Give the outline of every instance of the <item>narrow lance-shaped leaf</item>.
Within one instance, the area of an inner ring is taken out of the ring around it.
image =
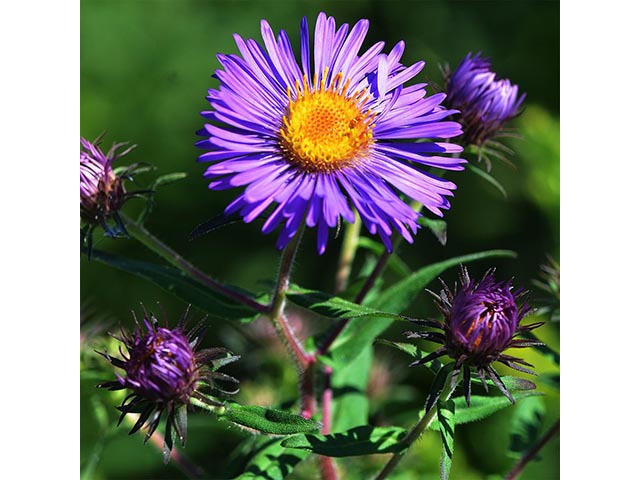
[[[454,418],[455,423],[458,425],[480,420],[485,418],[509,406],[513,405],[508,398],[501,396],[477,396],[471,395],[471,406],[467,406],[464,396],[454,398],[456,416]],[[512,393],[513,397],[517,403],[524,398],[543,395],[541,392],[531,391],[517,391]],[[430,425],[430,429],[439,430],[439,422],[435,421]]]
[[[320,425],[314,421],[306,419],[298,415],[289,412],[257,406],[248,406],[236,404],[229,404],[220,418],[230,421],[237,425],[268,434],[279,435],[288,435],[292,434],[314,432],[318,431]]]
[[[440,474],[441,480],[448,480],[451,467],[453,451],[454,451],[454,432],[455,424],[454,420],[455,410],[455,403],[450,399],[446,401],[439,399],[437,407],[437,414],[442,444],[442,450],[440,464]]]
[[[351,302],[342,298],[319,291],[310,290],[294,285],[292,285],[287,296],[290,301],[296,304],[323,316],[336,319],[353,318],[369,318],[376,317],[403,320],[406,318],[394,313],[384,312],[376,309]]]
[[[307,450],[297,449],[288,449],[280,445],[281,439],[270,439],[264,441],[266,437],[256,437],[256,443],[260,444],[259,448],[255,452],[244,468],[244,473],[237,477],[236,480],[284,480],[293,470],[298,463],[303,460],[311,453]]]
[[[136,275],[144,279],[149,280],[172,294],[217,318],[234,319],[241,319],[252,318],[256,316],[256,312],[249,308],[239,304],[235,304],[230,299],[210,290],[205,286],[191,279],[179,270],[172,267],[134,260],[102,251],[95,250],[91,253],[93,259]],[[235,288],[234,289],[247,294],[248,292]]]
[[[401,442],[407,431],[399,427],[375,427],[366,424],[343,432],[324,436],[320,435],[298,435],[285,439],[282,443],[283,447],[306,450],[320,455],[332,457],[345,457],[389,453],[396,453],[405,449]]]

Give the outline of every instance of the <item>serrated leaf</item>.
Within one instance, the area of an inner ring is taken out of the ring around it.
[[[455,411],[455,403],[450,399],[444,402],[439,398],[437,406],[437,415],[442,444],[442,450],[440,464],[440,476],[441,480],[448,480],[451,467],[453,451],[454,451],[454,433],[455,423],[454,419]]]
[[[542,425],[546,410],[545,405],[540,397],[530,397],[516,404],[514,408],[514,413],[511,422],[509,455],[514,458],[519,458],[535,444],[542,431]]]
[[[241,319],[252,318],[256,316],[256,312],[242,304],[234,304],[230,299],[210,290],[205,286],[188,277],[181,271],[172,267],[134,260],[102,251],[95,250],[91,253],[93,259],[136,275],[152,282],[186,302],[191,304],[217,318],[230,319]],[[234,287],[237,291],[241,291],[245,294],[252,295],[245,291]]]
[[[423,226],[427,227],[434,235],[441,245],[446,245],[447,241],[447,222],[441,219],[434,219],[422,216],[418,219],[418,223]]]
[[[267,434],[278,435],[288,435],[292,434],[314,432],[318,430],[320,426],[316,421],[306,419],[296,414],[284,411],[257,406],[251,406],[235,404],[229,404],[224,412],[219,418],[227,420],[241,426]]]
[[[464,397],[458,397],[454,398],[456,415],[455,416],[455,424],[458,425],[481,420],[513,404],[506,397],[502,396],[489,397],[485,396],[477,396],[471,395],[471,407],[466,406],[466,401]],[[544,395],[542,393],[534,391],[517,391],[512,393],[512,395],[516,402],[528,397]],[[437,431],[440,427],[438,421],[434,421],[429,428]]]
[[[297,464],[308,456],[310,452],[306,450],[296,449],[286,449],[280,445],[281,439],[273,439],[262,443],[254,455],[246,465],[242,474],[236,477],[237,480],[284,480],[293,470]],[[257,439],[261,441],[264,437]]]
[[[479,176],[493,186],[507,199],[507,193],[503,186],[491,175],[485,171],[479,168],[474,165],[468,164],[466,168]]]
[[[398,314],[385,312],[369,307],[354,303],[339,297],[328,294],[323,292],[305,289],[296,285],[292,285],[286,297],[293,303],[323,316],[336,319],[355,318],[368,318],[375,317],[388,318],[394,320],[404,320],[404,317]]]
[[[306,450],[320,455],[332,457],[346,457],[390,453],[396,453],[406,448],[401,443],[402,438],[406,435],[407,431],[399,427],[375,427],[368,425],[364,425],[339,433],[324,436],[320,435],[298,435],[285,439],[282,443],[283,447]]]

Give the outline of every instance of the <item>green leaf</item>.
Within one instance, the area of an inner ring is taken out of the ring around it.
[[[263,433],[277,435],[287,435],[299,433],[316,432],[320,426],[316,421],[306,419],[298,415],[289,412],[257,406],[248,406],[236,404],[228,404],[225,412],[220,415],[221,419],[227,420],[241,426],[256,430]]]
[[[101,251],[96,250],[92,251],[92,259],[134,274],[152,282],[186,302],[191,304],[217,318],[232,319],[241,319],[252,318],[256,316],[256,312],[246,306],[233,303],[230,299],[210,290],[205,286],[188,277],[181,271],[172,267],[139,261]],[[234,288],[246,294],[251,295],[250,293]]]
[[[530,397],[516,404],[514,408],[514,414],[511,421],[509,455],[514,458],[519,458],[535,444],[541,433],[546,410],[545,405],[540,397]]]
[[[402,439],[407,433],[405,429],[398,427],[375,427],[368,425],[364,425],[346,431],[325,436],[319,435],[298,435],[285,439],[282,443],[283,447],[306,450],[320,455],[332,457],[346,457],[390,453],[396,453],[406,448],[401,443]]]
[[[434,219],[422,216],[418,219],[418,223],[423,226],[427,227],[434,235],[441,245],[446,245],[447,241],[447,224],[445,220],[439,219]]]
[[[280,445],[280,439],[271,439],[265,442],[261,442],[260,448],[256,451],[254,455],[244,468],[244,473],[235,478],[238,480],[284,480],[293,470],[297,464],[308,456],[310,452],[306,450],[296,449],[286,449]],[[256,440],[261,441],[266,437],[260,437]]]
[[[309,290],[296,285],[292,285],[287,295],[288,299],[293,303],[298,305],[325,317],[337,319],[354,318],[364,318],[379,317],[393,319],[404,320],[405,318],[398,314],[385,312],[376,309],[351,302],[342,298],[318,291]]]
[[[457,397],[453,399],[455,406],[455,424],[458,425],[477,421],[485,418],[513,404],[505,396],[477,396],[471,395],[471,406],[468,408],[464,397]],[[516,402],[528,397],[544,395],[542,393],[534,391],[517,391],[512,393],[512,395]],[[434,421],[429,428],[433,430],[438,430],[440,426],[438,421]]]
[[[351,428],[368,423],[369,407],[369,400],[366,391],[373,359],[373,346],[363,349],[355,361],[334,371],[331,379],[333,396],[332,411],[332,427],[334,431],[344,431]]]
[[[491,175],[485,171],[469,163],[466,168],[479,176],[500,191],[501,194],[507,199],[507,193],[503,186]]]
[[[455,424],[454,420],[455,410],[455,403],[451,400],[443,401],[439,398],[437,405],[437,416],[439,424],[442,443],[442,449],[440,465],[440,478],[443,480],[448,480],[451,467],[453,451],[454,451],[454,432]]]

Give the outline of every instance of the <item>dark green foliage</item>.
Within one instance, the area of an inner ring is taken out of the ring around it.
[[[172,294],[206,312],[214,317],[232,320],[252,320],[255,316],[255,312],[247,307],[233,303],[228,298],[214,292],[188,277],[178,269],[168,266],[155,264],[131,259],[102,251],[94,250],[91,258],[151,281]]]
[[[285,439],[282,443],[284,447],[307,450],[320,455],[334,457],[345,457],[399,452],[405,448],[400,442],[407,433],[405,429],[398,427],[375,427],[368,425],[364,425],[343,432],[325,436],[317,435],[298,435]]]

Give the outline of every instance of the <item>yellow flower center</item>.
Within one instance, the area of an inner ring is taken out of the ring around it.
[[[342,87],[338,86],[342,78],[342,73],[338,74],[330,85],[326,86],[327,69],[325,69],[320,86],[317,85],[317,73],[314,77],[314,89],[311,91],[306,74],[303,79],[303,87],[296,83],[296,96],[288,89],[289,105],[287,111],[283,117],[280,132],[280,145],[286,158],[297,167],[309,173],[327,173],[354,165],[365,156],[372,141],[372,125],[376,115],[369,110],[363,112],[363,106],[368,100],[365,89],[350,97],[346,95],[349,85],[348,78]]]

